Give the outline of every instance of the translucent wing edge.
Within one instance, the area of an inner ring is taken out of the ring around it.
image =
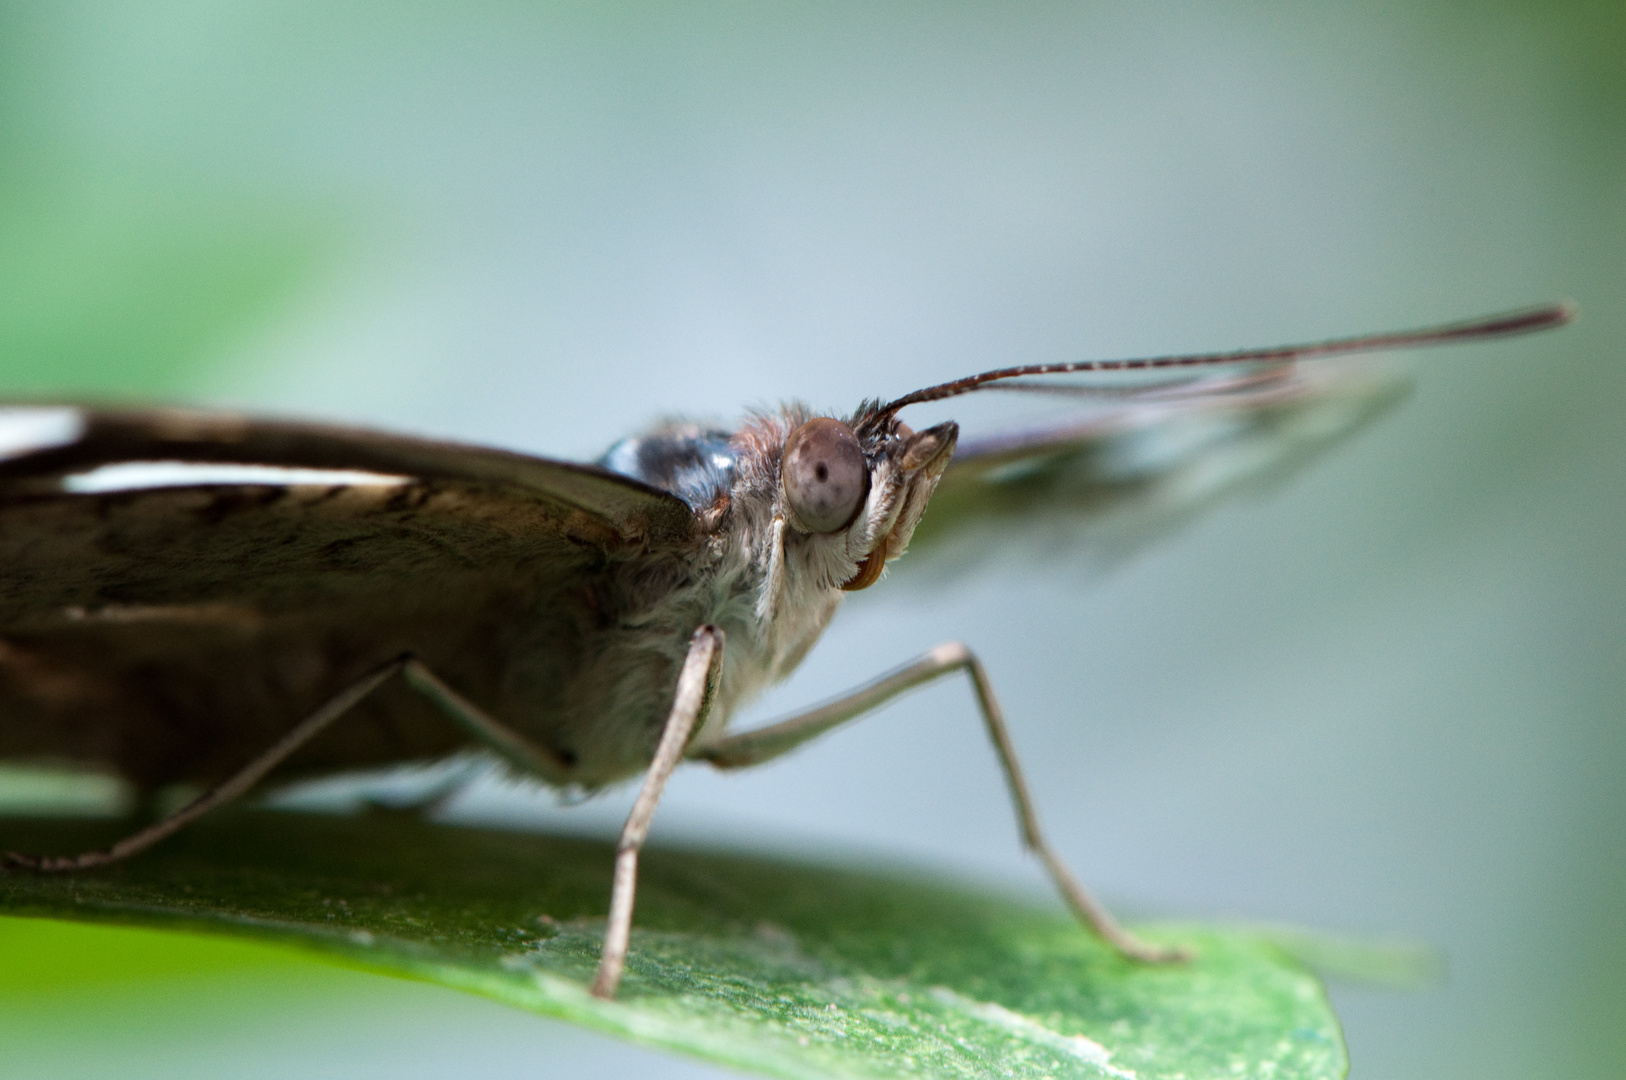
[[[934,495],[909,554],[899,563],[906,577],[926,569],[925,578],[958,571],[1007,549],[1041,553],[1080,552],[1086,564],[1110,565],[1231,495],[1278,481],[1396,404],[1410,389],[1407,379],[1367,362],[1321,363],[1219,392],[1179,394],[1105,408],[1074,420],[995,433],[963,442]]]

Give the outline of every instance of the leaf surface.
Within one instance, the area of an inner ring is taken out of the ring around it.
[[[1189,965],[1150,967],[1123,962],[1059,913],[918,878],[698,851],[655,848],[645,854],[630,963],[617,1001],[604,1003],[586,994],[602,934],[614,848],[595,841],[434,825],[394,812],[342,817],[242,810],[208,820],[125,865],[78,876],[0,875],[0,912],[237,935],[312,949],[340,963],[456,987],[641,1042],[780,1077],[1130,1078],[1338,1078],[1347,1068],[1340,1032],[1318,980],[1263,934],[1180,925],[1149,928],[1147,936],[1193,944],[1200,957]],[[105,844],[121,833],[119,821],[0,820],[4,848],[59,853]]]

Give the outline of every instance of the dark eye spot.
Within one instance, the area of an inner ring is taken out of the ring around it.
[[[869,468],[858,441],[846,424],[832,418],[819,418],[805,423],[796,429],[786,441],[781,462],[781,485],[795,525],[805,532],[832,533],[844,528],[856,518],[869,489]]]

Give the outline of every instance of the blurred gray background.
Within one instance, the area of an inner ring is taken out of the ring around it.
[[[1336,988],[1357,1076],[1441,1080],[1626,1074],[1626,656],[1626,10],[1616,3],[1361,1],[1335,5],[1212,3],[949,5],[174,3],[6,5],[0,20],[0,390],[169,399],[357,421],[576,458],[667,412],[730,420],[744,407],[796,396],[833,410],[996,365],[1255,345],[1401,327],[1567,296],[1581,301],[1583,321],[1560,334],[1402,358],[1417,387],[1408,403],[1270,495],[1231,504],[1101,581],[1064,565],[1000,564],[944,590],[909,588],[906,568],[844,611],[819,650],[759,716],[828,696],[951,636],[980,649],[1001,694],[1055,843],[1086,879],[1127,912],[1268,920],[1437,943],[1451,958],[1447,985],[1415,994]],[[284,978],[97,982],[93,972],[49,992],[0,993],[7,1058],[37,1076],[722,1076],[455,993],[312,965]],[[1042,896],[963,686],[936,687],[754,775],[682,774],[655,826],[659,838],[922,865]],[[486,785],[455,806],[455,816],[610,833],[628,793],[575,809]],[[950,411],[972,431],[1013,407],[968,401]]]

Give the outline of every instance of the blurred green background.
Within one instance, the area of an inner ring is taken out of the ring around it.
[[[1626,7],[1610,2],[668,5],[152,3],[0,6],[0,390],[180,400],[353,420],[582,458],[659,413],[718,417],[793,395],[833,409],[999,364],[1230,347],[1389,329],[1569,295],[1584,319],[1562,334],[1407,358],[1417,391],[1401,409],[1269,497],[1232,505],[1100,582],[1063,566],[1000,565],[930,596],[898,580],[861,598],[763,714],[826,696],[953,635],[979,648],[1003,697],[1055,842],[1086,878],[1131,911],[1272,920],[1436,942],[1451,958],[1447,985],[1410,996],[1339,988],[1356,1077],[1439,1079],[1626,1075],[1626,428]],[[0,1045],[15,1076],[717,1075],[473,999],[243,946],[9,921],[0,924]],[[655,836],[917,862],[1041,895],[962,686],[941,686],[754,776],[681,775]],[[625,809],[625,792],[567,811],[543,795],[485,786],[457,803],[453,816],[608,832]],[[1014,406],[968,399],[949,411],[973,431]]]

